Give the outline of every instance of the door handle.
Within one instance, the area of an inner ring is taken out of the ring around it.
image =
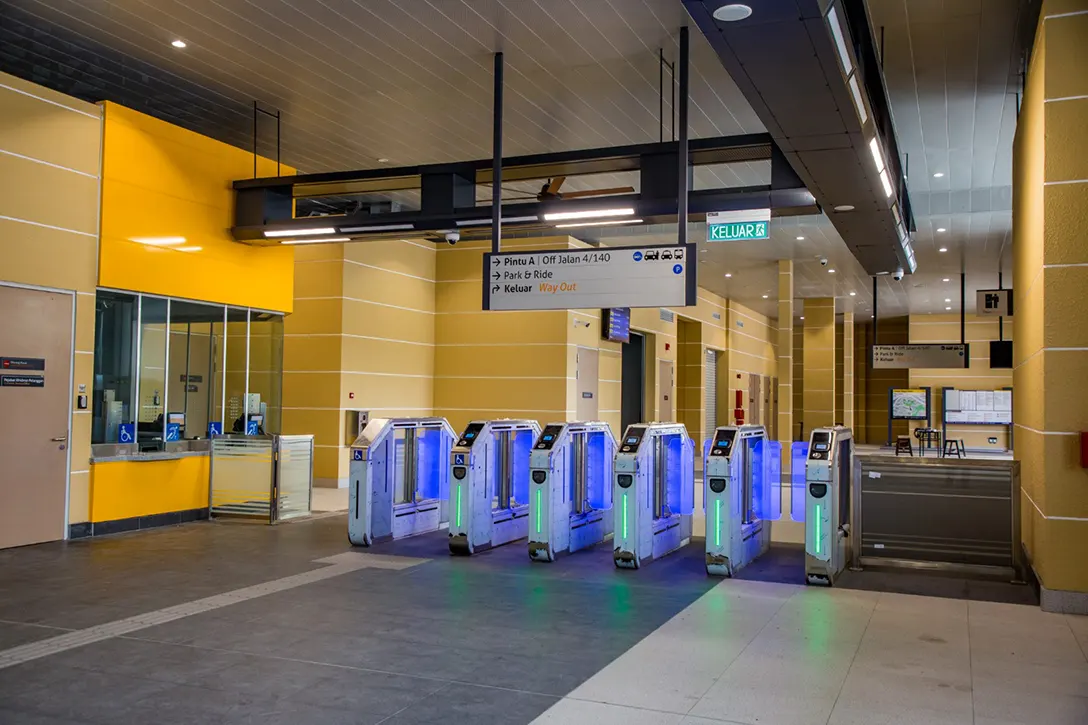
[[[51,438],[52,442],[58,442],[58,443],[67,441],[67,436],[62,436],[64,437],[59,437]]]

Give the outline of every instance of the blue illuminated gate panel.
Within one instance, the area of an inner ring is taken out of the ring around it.
[[[790,514],[793,521],[805,521],[806,483],[806,466],[809,450],[809,441],[793,442],[791,446],[791,509]]]

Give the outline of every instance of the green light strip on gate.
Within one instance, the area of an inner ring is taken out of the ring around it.
[[[539,533],[541,532],[541,499],[542,491],[539,487],[537,490],[537,500],[536,523],[536,532]]]
[[[459,483],[457,486],[457,507],[456,526],[460,528],[462,519],[461,514],[461,486]]]
[[[821,506],[818,504],[815,505],[815,553],[820,554],[821,532]]]
[[[721,534],[721,523],[720,510],[722,501],[719,497],[716,501],[716,513],[715,542],[715,546],[720,546]]]
[[[623,536],[626,540],[627,536],[627,495],[628,494],[624,493],[623,498]]]

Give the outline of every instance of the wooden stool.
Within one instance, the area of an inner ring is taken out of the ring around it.
[[[895,451],[896,456],[900,455],[900,453],[904,452],[913,457],[913,448],[909,435],[901,435],[897,437]]]
[[[944,456],[956,455],[959,458],[964,458],[966,454],[964,443],[962,439],[946,439],[944,443]]]

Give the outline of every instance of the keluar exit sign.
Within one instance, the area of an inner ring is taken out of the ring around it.
[[[707,212],[707,242],[759,240],[769,239],[770,209],[755,209],[750,210],[719,212]]]

